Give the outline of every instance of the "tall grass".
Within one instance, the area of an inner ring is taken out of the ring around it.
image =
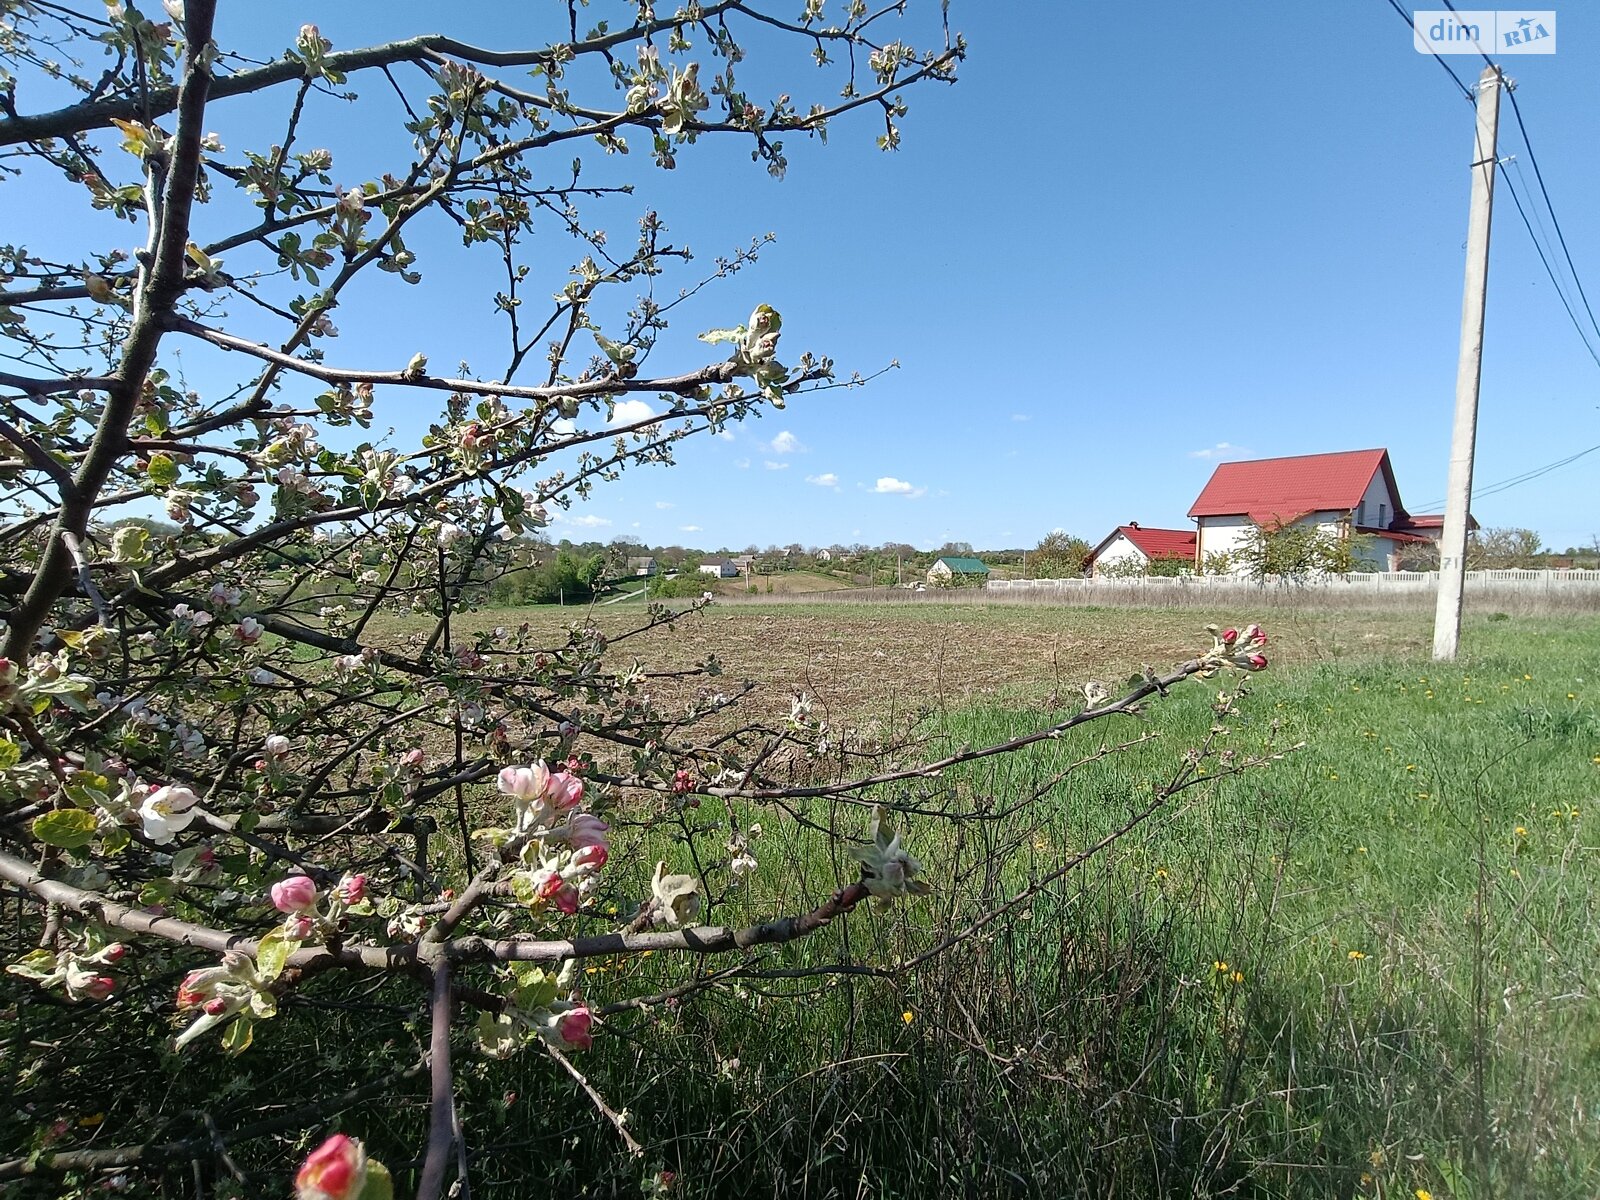
[[[1594,821],[1600,820],[1600,621],[1470,623],[1465,660],[1445,671],[1419,661],[1342,658],[1257,677],[1243,712],[1227,723],[1233,749],[1308,742],[1288,760],[1184,793],[1131,834],[950,950],[907,972],[880,974],[1030,886],[1135,813],[1212,724],[1209,685],[1192,682],[1124,731],[1156,738],[1088,764],[1030,805],[999,815],[1098,745],[1104,729],[905,787],[888,798],[922,808],[960,807],[972,820],[910,819],[909,839],[938,888],[927,901],[859,911],[807,941],[753,955],[745,976],[711,983],[692,999],[615,1012],[581,1066],[648,1150],[636,1163],[559,1066],[535,1052],[500,1064],[461,1055],[461,1104],[478,1195],[638,1195],[641,1182],[671,1170],[676,1196],[894,1197],[937,1195],[1371,1197],[1592,1197],[1600,1170],[1600,886]],[[402,980],[360,998],[333,977],[309,981],[238,1061],[207,1047],[182,1062],[158,1051],[164,1012],[100,1014],[123,1024],[83,1043],[118,1047],[113,1058],[11,1063],[10,1083],[34,1124],[102,1115],[110,1129],[155,1109],[172,1132],[203,1131],[184,1096],[208,1096],[206,1115],[223,1131],[290,1108],[325,1075],[357,1085],[417,1058],[417,992]],[[840,842],[751,809],[760,869],[736,890],[714,889],[710,921],[733,923],[807,908],[855,872]],[[404,1175],[425,1130],[425,1081],[413,1078],[337,1119]],[[278,1194],[296,1147],[262,1138],[229,1146],[238,1173],[176,1164],[161,1178],[175,1194]],[[652,958],[588,964],[587,997],[596,1006],[696,983],[729,963]],[[949,745],[996,741],[1059,716],[1036,696],[941,714],[926,732]],[[611,904],[625,911],[658,856],[686,869],[685,846],[659,828],[614,855]],[[865,830],[865,810],[820,800],[801,814],[820,827]],[[51,1045],[55,1015],[28,1009],[30,1046]]]

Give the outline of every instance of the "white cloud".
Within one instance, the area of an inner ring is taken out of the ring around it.
[[[722,440],[729,442],[735,441],[735,434],[730,430],[725,428],[718,431],[714,436]]]
[[[806,483],[822,487],[832,487],[837,489],[838,479],[836,474],[830,472],[817,475],[805,476]]]
[[[1031,420],[1031,414],[1015,413],[1011,417],[1012,422],[1027,422]]]
[[[773,454],[786,454],[803,452],[807,449],[791,431],[781,431],[773,438],[768,447]]]
[[[675,507],[674,502],[657,500],[655,503],[655,508],[659,510],[667,510]]]
[[[1214,446],[1189,452],[1189,457],[1200,459],[1229,458],[1244,456],[1252,453],[1248,449],[1236,446],[1227,442],[1219,442]]]
[[[919,488],[908,482],[892,477],[879,477],[873,490],[879,494],[902,495],[911,498],[919,497],[926,492],[926,488]]]
[[[679,526],[680,532],[693,533],[702,532],[702,527],[693,524]]]
[[[764,460],[763,465],[767,470],[779,471],[788,469],[789,465],[787,462],[779,462],[771,460]]]
[[[631,527],[635,529],[641,528],[642,523],[637,521],[631,523]]]
[[[646,401],[638,399],[621,400],[614,404],[612,416],[608,424],[612,426],[630,425],[656,415],[654,410]]]
[[[583,514],[576,516],[564,516],[555,518],[559,522],[583,528],[599,528],[611,526],[613,522],[609,519],[593,514]]]
[[[749,468],[751,464],[750,459],[746,458],[741,458],[735,461],[735,466],[739,469],[743,470]]]

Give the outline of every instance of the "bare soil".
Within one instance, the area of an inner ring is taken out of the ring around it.
[[[1064,696],[1091,678],[1114,684],[1146,664],[1165,669],[1209,645],[1206,623],[1246,624],[1252,614],[1187,610],[1143,611],[1066,608],[947,606],[713,606],[666,627],[622,642],[616,652],[619,665],[640,658],[650,670],[684,669],[714,653],[724,668],[722,690],[747,679],[759,685],[744,707],[752,715],[787,713],[793,693],[806,691],[837,720],[855,720],[965,703],[987,697],[1043,698],[1054,692]],[[1420,653],[1428,643],[1428,623],[1423,615],[1364,611],[1291,614],[1280,610],[1271,614],[1269,656],[1278,665]],[[558,645],[569,625],[587,620],[613,637],[637,626],[644,614],[632,606],[587,610],[548,608],[488,610],[458,618],[457,629],[528,622]]]

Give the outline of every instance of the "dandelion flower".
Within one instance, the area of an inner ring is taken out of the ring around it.
[[[1364,952],[1357,950],[1350,950],[1347,956],[1350,961],[1363,961],[1367,956]]]
[[[910,1010],[905,1010],[901,1015],[902,1022],[909,1025],[915,1021],[915,1014]]]

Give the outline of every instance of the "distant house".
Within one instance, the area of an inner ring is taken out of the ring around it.
[[[1371,542],[1360,552],[1374,570],[1392,571],[1406,547],[1437,541],[1442,531],[1442,514],[1409,514],[1403,506],[1387,451],[1382,448],[1225,463],[1219,465],[1187,514],[1197,522],[1195,558],[1203,566],[1209,556],[1238,550],[1252,527],[1275,528],[1293,524],[1313,526],[1340,537],[1368,534]]]
[[[948,586],[955,583],[986,582],[990,569],[977,558],[960,556],[940,556],[929,568],[926,578],[929,585]]]
[[[833,556],[830,550],[822,548],[817,551],[815,556],[817,561],[822,562],[828,562],[832,560]]]
[[[627,559],[627,573],[632,576],[643,577],[653,576],[659,572],[655,557],[646,556],[644,557],[631,557]]]
[[[755,556],[748,554],[732,556],[731,560],[740,574],[749,574],[755,561]]]
[[[1190,568],[1194,564],[1197,540],[1195,530],[1146,528],[1135,521],[1117,528],[1097,545],[1087,558],[1090,574],[1117,574],[1145,570],[1155,561],[1181,560]]]
[[[702,560],[699,567],[700,573],[719,578],[736,578],[740,574],[739,567],[730,558],[718,556],[711,556]]]

